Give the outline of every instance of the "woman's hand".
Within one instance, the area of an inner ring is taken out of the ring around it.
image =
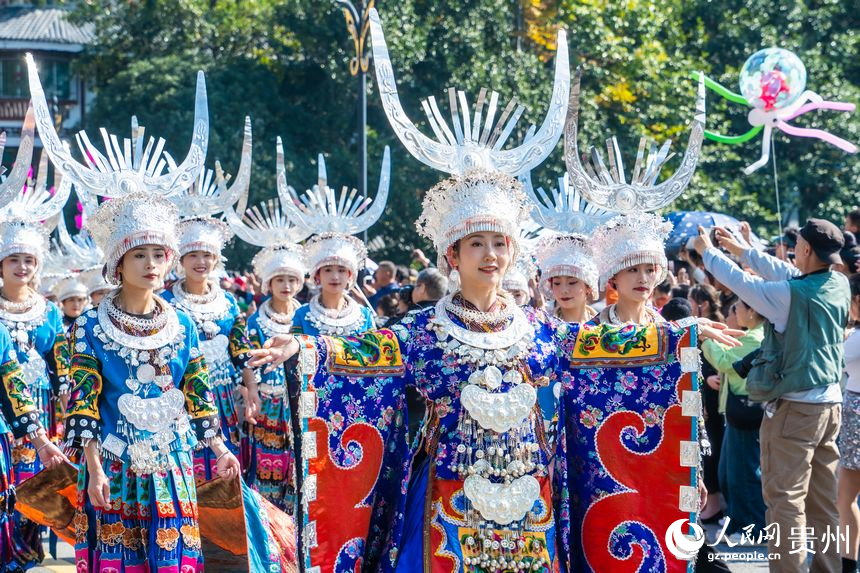
[[[745,331],[729,328],[726,324],[709,320],[710,319],[699,317],[697,321],[699,328],[699,334],[702,339],[710,339],[729,347],[738,347],[743,345],[737,339],[745,334]]]
[[[30,440],[37,450],[39,458],[45,468],[50,468],[61,463],[68,462],[68,458],[64,455],[57,445],[50,441],[44,433],[40,433]]]
[[[719,375],[712,375],[707,377],[706,381],[709,387],[716,391],[719,391],[721,384]]]
[[[291,335],[278,335],[266,341],[262,349],[254,349],[250,351],[252,357],[248,364],[249,368],[256,368],[266,365],[264,373],[268,373],[273,371],[277,367],[296,354],[300,349],[299,344],[295,336]]]
[[[211,445],[212,452],[217,456],[216,465],[216,476],[227,479],[234,479],[239,477],[241,470],[238,459],[230,452],[222,441],[217,441]]]
[[[109,509],[111,505],[110,498],[110,484],[108,479],[101,467],[90,468],[88,463],[89,480],[87,488],[87,493],[91,503],[96,508],[105,509]]]
[[[257,425],[256,417],[261,410],[262,406],[258,390],[256,373],[250,367],[242,370],[243,385],[239,387],[244,399],[245,406],[244,413],[246,421],[252,425]]]

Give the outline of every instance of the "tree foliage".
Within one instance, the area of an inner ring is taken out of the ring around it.
[[[403,105],[419,127],[430,133],[419,102],[432,94],[442,102],[445,88],[456,85],[474,97],[481,86],[498,90],[505,101],[515,95],[529,107],[514,139],[521,138],[529,124],[542,122],[551,87],[556,30],[566,27],[573,65],[584,68],[580,145],[599,144],[615,133],[630,165],[639,136],[675,140],[675,152],[685,147],[695,99],[695,84],[688,73],[700,69],[733,89],[745,58],[762,47],[777,44],[797,52],[808,68],[808,86],[830,100],[860,101],[860,53],[857,11],[849,3],[833,0],[775,5],[755,0],[397,0],[378,0]],[[229,173],[238,167],[243,115],[252,116],[254,133],[252,201],[275,196],[275,137],[284,137],[289,182],[300,191],[315,183],[316,153],[325,152],[331,186],[357,185],[357,81],[347,70],[354,49],[337,4],[318,0],[136,0],[91,0],[78,4],[74,18],[95,24],[96,40],[80,63],[81,71],[94,80],[98,95],[86,127],[106,126],[113,133],[126,133],[132,113],[153,133],[165,137],[174,156],[183,157],[190,133],[195,70],[207,72],[211,123],[209,164],[218,158]],[[836,219],[858,201],[854,186],[860,175],[857,159],[816,140],[791,139],[776,134],[777,164],[785,214],[796,208],[801,218],[818,214]],[[368,168],[370,193],[375,192],[383,146],[392,147],[392,185],[388,208],[369,236],[381,235],[387,247],[373,256],[405,260],[412,246],[427,246],[414,233],[423,192],[443,177],[413,159],[396,140],[383,113],[371,74],[368,78]],[[776,231],[773,179],[770,167],[745,177],[740,170],[759,155],[758,139],[737,147],[707,143],[695,180],[675,208],[724,211],[752,221],[760,231]],[[746,131],[746,110],[709,95],[708,124],[712,130],[734,133]],[[830,111],[804,117],[801,122],[833,131],[850,140],[860,141],[858,119]],[[564,170],[560,149],[534,174],[536,183],[549,184]],[[237,244],[233,260],[249,261],[250,248]]]

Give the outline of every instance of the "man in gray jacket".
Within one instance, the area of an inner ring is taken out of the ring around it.
[[[820,219],[810,219],[800,231],[795,252],[795,266],[742,245],[727,230],[718,228],[715,234],[720,245],[758,276],[744,271],[714,245],[702,228],[693,246],[701,254],[706,269],[748,305],[767,319],[762,347],[746,382],[751,399],[766,403],[766,413],[760,429],[762,481],[768,524],[779,524],[779,538],[769,539],[769,553],[779,553],[779,558],[770,560],[770,571],[798,573],[806,570],[807,555],[812,554],[812,573],[842,571],[838,542],[846,543],[839,535],[838,524],[836,471],[839,457],[836,441],[840,426],[842,397],[839,384],[843,367],[843,339],[850,303],[850,291],[847,279],[830,267],[840,263],[839,252],[843,245],[842,233],[834,224]]]

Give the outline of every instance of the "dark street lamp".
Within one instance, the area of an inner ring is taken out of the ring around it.
[[[350,73],[359,78],[358,94],[359,144],[359,193],[367,198],[367,133],[366,77],[369,68],[370,58],[366,53],[369,24],[368,14],[374,6],[376,0],[368,0],[366,5],[363,0],[358,0],[358,7],[349,0],[335,0],[335,2],[343,6],[342,10],[346,21],[347,29],[354,43],[354,54],[350,61]],[[365,243],[367,240],[367,232],[365,229],[364,236]]]

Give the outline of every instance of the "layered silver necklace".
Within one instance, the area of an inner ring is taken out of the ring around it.
[[[437,336],[436,346],[460,363],[473,365],[472,372],[461,388],[456,453],[450,467],[464,480],[464,492],[467,503],[466,518],[468,525],[477,531],[465,541],[479,554],[468,558],[468,566],[515,558],[526,539],[518,534],[532,517],[530,513],[540,495],[540,484],[534,474],[543,475],[546,469],[537,457],[540,448],[537,441],[535,411],[537,400],[536,388],[525,377],[523,364],[534,345],[534,330],[523,311],[508,297],[502,297],[503,308],[499,312],[487,313],[458,306],[450,294],[439,301],[427,328]],[[508,323],[500,330],[488,332],[471,330],[455,323],[449,314],[472,324],[492,326]]]
[[[0,322],[9,329],[12,338],[21,350],[28,351],[31,345],[30,332],[43,324],[47,318],[47,301],[37,293],[32,290],[23,302],[14,302],[0,296]]]
[[[616,311],[616,304],[612,304],[607,307],[607,312],[610,324],[618,326],[622,326],[628,324],[635,324],[631,321],[624,321],[619,318]],[[646,323],[657,323],[664,322],[664,320],[660,314],[655,310],[649,307],[644,307],[647,315],[647,319]]]
[[[212,338],[221,332],[217,322],[229,316],[230,310],[229,302],[222,289],[212,281],[208,282],[209,289],[206,294],[198,295],[190,293],[185,290],[185,280],[183,279],[174,284],[171,290],[174,296],[176,306],[189,314],[206,338]]]
[[[170,361],[184,345],[185,332],[174,309],[158,296],[154,296],[157,309],[152,319],[130,314],[118,307],[115,301],[119,291],[114,291],[105,296],[97,310],[98,323],[92,331],[103,344],[105,350],[114,352],[127,364],[128,376],[124,383],[132,393],[120,395],[117,405],[123,418],[117,424],[118,431],[127,439],[127,443],[114,436],[112,442],[103,444],[104,448],[119,458],[127,447],[134,473],[145,474],[162,470],[170,464],[166,455],[176,438],[176,433],[183,435],[190,430],[183,392],[176,387],[170,367]],[[160,392],[152,396],[152,385],[156,385]],[[192,349],[193,357],[197,349]]]
[[[291,331],[293,318],[295,311],[291,301],[291,310],[287,313],[279,313],[274,310],[271,305],[271,298],[260,304],[258,315],[258,322],[260,326],[267,338],[282,334],[289,334]]]
[[[331,309],[324,307],[320,301],[320,295],[318,294],[312,297],[309,303],[308,319],[322,335],[344,336],[357,333],[361,330],[364,323],[364,317],[360,305],[348,296],[344,296],[344,307],[340,309]]]

